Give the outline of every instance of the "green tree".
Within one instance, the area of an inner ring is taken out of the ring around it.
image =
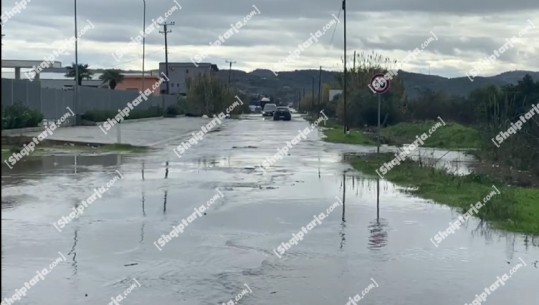
[[[193,79],[189,82],[188,91],[186,101],[186,114],[198,116],[203,114],[210,116],[223,112],[236,101],[235,96],[239,94],[234,90],[228,90],[222,81],[212,76],[203,74]],[[244,103],[242,107],[236,107],[232,112],[232,114],[236,114],[244,112],[249,112],[249,102],[240,96],[240,97]]]
[[[99,77],[100,80],[103,81],[103,84],[108,83],[110,89],[114,90],[117,85],[118,84],[124,80],[124,75],[120,74],[120,70],[114,69],[106,69]]]
[[[378,98],[368,87],[373,76],[378,73],[384,74],[389,71],[395,69],[397,62],[374,52],[368,54],[362,52],[356,55],[351,66],[347,64],[348,73],[347,74],[347,123],[352,127],[362,127],[366,125],[377,126],[378,114]],[[391,81],[391,87],[389,91],[382,95],[381,112],[381,120],[384,125],[391,124],[395,124],[401,121],[406,103],[406,96],[402,81],[397,74]],[[344,118],[344,103],[343,98],[341,95],[336,110],[336,114],[341,122]],[[338,87],[343,88],[343,74],[341,73],[336,79]]]
[[[89,80],[93,79],[92,78],[93,73],[89,70],[89,68],[88,64],[79,64],[78,67],[78,75],[79,75],[78,79],[78,83],[79,87],[82,83],[83,78],[84,79]],[[72,66],[68,67],[66,67],[67,71],[65,75],[67,77],[71,77],[75,79],[76,79],[75,70],[75,66],[76,67],[75,63],[72,63]]]

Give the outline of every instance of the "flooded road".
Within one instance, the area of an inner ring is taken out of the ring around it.
[[[264,172],[258,166],[310,124],[299,118],[286,122],[275,122],[253,115],[240,120],[230,120],[217,132],[209,133],[179,158],[172,150],[190,136],[161,143],[157,151],[142,155],[58,156],[27,160],[2,174],[2,298],[11,297],[41,270],[62,257],[60,262],[30,288],[15,304],[110,304],[115,297],[118,304],[230,304],[310,304],[314,305],[345,304],[375,282],[358,303],[377,305],[456,305],[470,303],[501,277],[517,266],[509,280],[490,294],[484,303],[492,305],[539,305],[539,238],[494,230],[474,218],[436,247],[430,240],[437,233],[446,229],[459,214],[450,208],[408,195],[402,188],[383,180],[379,181],[355,171],[343,161],[347,153],[367,152],[374,148],[324,143],[316,131],[290,149],[288,155]],[[70,213],[99,190],[99,196],[85,207],[80,218],[69,219]],[[325,218],[312,225],[315,215],[326,213]],[[202,205],[208,208],[199,214],[193,211]],[[284,243],[290,244],[286,251],[276,250]],[[290,239],[303,231],[303,240]],[[329,211],[330,206],[341,201],[337,208]],[[63,226],[57,224],[63,216]]]

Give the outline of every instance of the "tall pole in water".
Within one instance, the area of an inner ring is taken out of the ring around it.
[[[342,5],[342,7],[344,15],[344,69],[343,90],[343,99],[344,105],[343,111],[344,131],[345,135],[347,132],[348,123],[347,118],[347,55],[346,57],[347,44],[346,33],[347,35],[346,26],[346,0],[343,0]]]

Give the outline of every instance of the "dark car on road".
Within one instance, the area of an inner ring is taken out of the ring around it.
[[[277,107],[277,108],[274,113],[273,118],[273,120],[281,120],[290,121],[291,119],[291,113],[289,108],[287,107]]]

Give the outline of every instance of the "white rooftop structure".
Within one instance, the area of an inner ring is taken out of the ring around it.
[[[43,60],[2,60],[2,68],[13,68],[15,71],[15,79],[20,79],[20,72],[21,68],[26,68],[31,69],[35,67],[37,67],[43,63]],[[49,68],[62,68],[62,64],[58,61],[55,61],[50,63]],[[35,79],[39,79],[39,73],[36,73],[35,78]]]

